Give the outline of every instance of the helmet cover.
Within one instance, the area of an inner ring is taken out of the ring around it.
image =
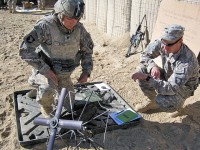
[[[84,4],[83,0],[59,0],[55,3],[54,7],[55,13],[61,13],[70,18],[79,19],[81,18],[84,12],[84,8],[85,4]]]

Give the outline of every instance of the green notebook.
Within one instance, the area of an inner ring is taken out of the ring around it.
[[[133,120],[138,117],[138,115],[132,111],[131,110],[127,110],[123,112],[116,116],[116,118],[123,122],[124,123],[128,122],[132,120]]]

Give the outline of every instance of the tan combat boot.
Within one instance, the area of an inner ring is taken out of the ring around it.
[[[30,90],[28,93],[25,94],[30,98],[35,98],[37,94],[37,90],[35,89]]]
[[[171,113],[169,113],[169,117],[174,118],[178,117],[179,116],[184,114],[183,108],[180,108],[176,111]]]
[[[51,108],[47,108],[41,107],[41,112],[44,118],[50,118],[51,117],[52,109]]]
[[[144,102],[136,105],[135,107],[135,111],[143,113],[149,110],[157,109],[158,107],[156,103],[150,100],[145,100]]]

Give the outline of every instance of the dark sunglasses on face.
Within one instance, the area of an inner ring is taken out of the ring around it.
[[[181,38],[176,41],[177,42],[167,44],[167,43],[164,42],[162,38],[161,40],[162,44],[166,46],[170,47],[174,45],[179,42],[182,38],[181,36]]]

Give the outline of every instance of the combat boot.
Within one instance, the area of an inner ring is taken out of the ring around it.
[[[156,103],[148,99],[149,100],[145,100],[145,101],[141,103],[136,105],[135,107],[135,111],[143,113],[148,111],[149,110],[157,109],[158,107]]]
[[[174,118],[178,117],[179,116],[184,114],[183,108],[180,108],[176,111],[171,113],[169,113],[169,117]]]
[[[31,98],[35,98],[37,94],[37,90],[35,89],[30,90],[27,94],[26,92],[26,95],[27,97]]]
[[[51,108],[47,108],[41,107],[41,112],[44,118],[50,118],[51,116],[52,111],[53,112]]]

